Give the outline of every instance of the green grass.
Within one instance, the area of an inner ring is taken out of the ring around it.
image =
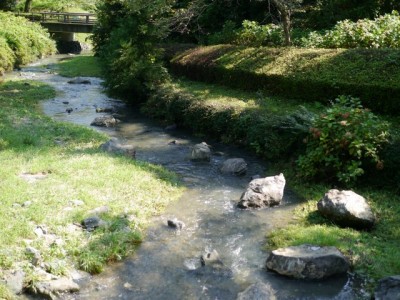
[[[28,244],[40,250],[43,260],[51,266],[50,271],[56,274],[65,274],[74,266],[92,273],[100,272],[108,262],[119,260],[133,252],[142,239],[142,232],[151,217],[162,212],[166,205],[180,196],[182,191],[175,176],[161,167],[130,159],[124,156],[112,155],[99,150],[99,145],[109,138],[88,128],[62,123],[58,123],[38,112],[37,105],[38,101],[55,96],[53,89],[46,85],[35,81],[11,81],[0,84],[0,227],[2,231],[0,238],[0,271],[21,266],[30,274],[29,279],[37,277],[30,265],[24,249]],[[79,229],[75,231],[72,224],[81,222],[83,218],[91,215],[90,210],[103,205],[109,206],[109,211],[100,217],[107,222],[105,227],[88,234]],[[38,225],[45,227],[49,233],[62,240],[59,244],[50,244],[35,235],[34,230]],[[42,172],[47,178],[30,182],[23,178],[24,173],[36,174]],[[74,206],[71,201],[78,199],[85,203],[80,206]],[[30,201],[30,205],[24,206],[25,201]],[[0,285],[0,297],[3,295]]]
[[[69,77],[83,76],[88,77],[101,77],[101,70],[100,65],[98,61],[98,58],[90,55],[86,55],[84,56],[79,56],[75,57],[61,61],[58,66],[59,70],[59,74],[62,76]]]
[[[365,187],[358,187],[353,190],[366,198],[377,218],[377,223],[371,231],[358,231],[354,229],[339,227],[320,215],[317,210],[317,203],[330,188],[320,184],[303,182],[296,178],[291,166],[283,164],[278,167],[274,166],[273,168],[285,174],[289,187],[305,200],[295,211],[295,217],[292,224],[286,224],[267,234],[267,243],[266,248],[272,250],[278,248],[306,244],[313,244],[323,246],[334,246],[341,250],[350,260],[354,272],[369,279],[369,287],[372,291],[379,279],[400,273],[400,253],[399,249],[400,237],[400,196],[390,191],[381,190]]]

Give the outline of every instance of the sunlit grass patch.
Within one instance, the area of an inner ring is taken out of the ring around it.
[[[24,252],[27,245],[38,249],[50,272],[57,275],[66,273],[73,267],[79,267],[93,273],[100,272],[108,262],[119,260],[132,253],[142,239],[142,232],[152,216],[161,213],[167,204],[181,196],[181,189],[176,176],[163,168],[117,155],[111,155],[99,149],[99,145],[109,138],[88,128],[65,123],[59,123],[39,113],[36,106],[39,100],[55,96],[54,90],[46,85],[37,82],[25,81],[3,83],[0,87],[0,198],[0,271],[23,265],[32,275],[32,279],[36,276],[29,263],[31,258]],[[102,206],[107,206],[107,212],[99,215],[106,225],[89,233],[82,230],[79,225],[83,219],[93,215],[92,210]],[[47,232],[41,236],[40,230]]]
[[[83,55],[61,61],[58,67],[59,69],[59,73],[61,76],[70,77],[82,76],[87,77],[102,77],[100,65],[97,58],[92,55]]]

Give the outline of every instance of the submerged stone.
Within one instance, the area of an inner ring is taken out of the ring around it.
[[[391,276],[384,278],[380,280],[374,294],[375,298],[375,300],[396,300],[400,299],[400,275],[395,275],[397,276]]]
[[[275,292],[269,284],[261,283],[262,282],[258,282],[254,284],[253,284],[247,288],[247,289],[240,293],[238,295],[236,300],[276,300]]]
[[[232,158],[224,161],[220,168],[220,171],[225,174],[231,174],[239,176],[242,175],[246,174],[247,170],[247,164],[243,158]]]

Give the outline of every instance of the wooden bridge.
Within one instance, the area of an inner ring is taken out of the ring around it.
[[[47,12],[38,12],[36,13],[18,13],[17,15],[25,17],[34,22],[40,22],[42,26],[48,29],[50,33],[92,33],[93,27],[97,20],[96,15],[91,13],[69,13]]]

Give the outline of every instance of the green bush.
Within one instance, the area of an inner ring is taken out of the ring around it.
[[[298,167],[302,176],[307,177],[333,180],[331,179],[335,178],[342,183],[347,183],[354,182],[358,177],[364,173],[363,166],[366,162],[370,162],[375,163],[377,169],[383,169],[383,163],[379,156],[379,151],[388,140],[388,124],[382,121],[370,111],[362,107],[359,99],[346,96],[340,96],[333,105],[322,114],[314,120],[308,137],[305,141],[307,144],[307,149],[305,154],[300,156],[298,160]]]
[[[279,115],[274,111],[264,111],[240,108],[231,103],[221,104],[205,104],[201,96],[197,96],[176,85],[166,84],[152,92],[149,98],[142,107],[142,111],[149,116],[159,119],[166,120],[166,123],[175,123],[179,126],[193,130],[196,134],[201,134],[218,139],[223,142],[244,145],[262,157],[270,159],[287,158],[300,150],[299,145],[303,147],[302,140],[307,134],[314,115],[303,107],[291,113]],[[259,101],[268,101],[263,98]]]
[[[247,46],[255,46],[253,47],[262,46],[281,46],[283,43],[283,32],[282,27],[274,24],[270,24],[262,25],[255,21],[244,20],[241,28],[237,29],[235,27],[235,23],[231,21],[227,21],[220,32],[215,33],[209,37],[208,42],[213,45],[218,44],[231,44]]]
[[[8,45],[7,40],[3,37],[0,36],[0,74],[1,74],[8,70],[12,69],[15,60],[15,56],[13,52]]]
[[[348,20],[341,21],[331,30],[329,30],[324,33],[312,32],[308,37],[303,39],[302,45],[306,47],[331,48],[356,48],[360,47],[365,48],[400,48],[400,17],[398,11],[394,11],[390,14],[386,14],[373,20],[367,19],[362,19],[355,22]]]
[[[22,17],[17,17],[9,13],[0,12],[0,55],[2,59],[0,61],[0,69],[9,70],[13,65],[16,66],[26,64],[38,58],[51,54],[55,52],[55,44],[50,38],[48,32],[39,25],[40,24],[33,23]]]
[[[168,4],[154,0],[150,2],[142,0],[134,2],[113,0],[113,1],[100,2],[97,8],[98,20],[93,36],[94,48],[103,65],[106,88],[113,93],[130,100],[137,101],[143,99],[149,90],[167,78],[167,71],[163,68],[159,44],[167,31],[163,20],[168,11]]]
[[[282,27],[274,24],[259,25],[257,22],[253,21],[244,20],[242,24],[242,29],[238,31],[237,37],[233,44],[252,46],[278,46],[283,44],[283,32]]]

